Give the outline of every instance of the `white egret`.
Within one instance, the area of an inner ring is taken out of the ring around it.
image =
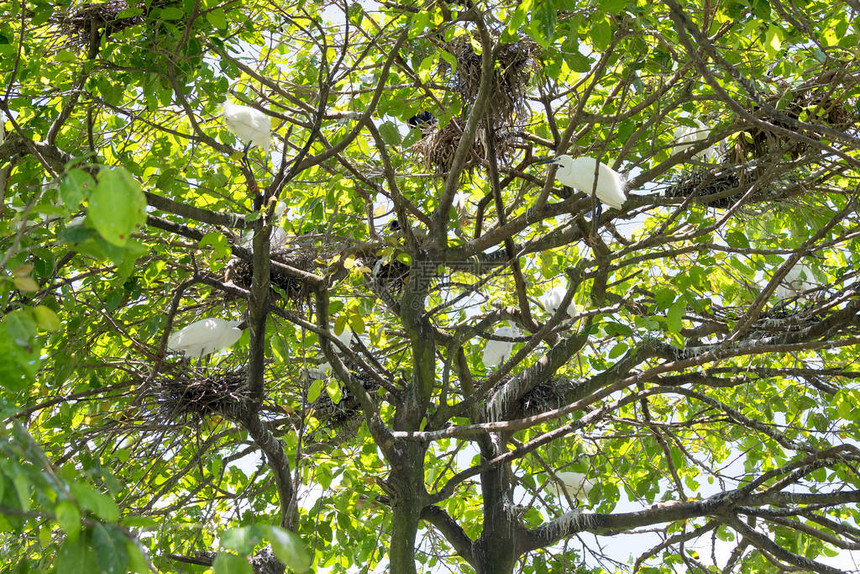
[[[270,250],[274,251],[284,249],[289,239],[289,234],[280,226],[279,221],[285,214],[287,207],[284,202],[280,201],[276,205],[270,238]],[[247,249],[251,249],[253,244],[253,239],[254,231],[251,229],[242,233],[240,245]]]
[[[674,133],[674,139],[676,143],[673,147],[672,151],[673,155],[682,152],[696,143],[706,140],[709,136],[710,131],[704,123],[698,119],[692,119],[696,127],[682,125],[677,128]],[[707,162],[712,162],[717,156],[717,150],[715,146],[711,146],[696,153],[693,157],[695,159],[702,159]]]
[[[223,349],[231,347],[242,336],[242,330],[237,327],[242,321],[234,320],[229,321],[218,318],[207,318],[190,324],[170,336],[167,344],[169,349],[176,352],[183,353],[190,357],[202,357]]]
[[[257,109],[232,103],[228,100],[223,103],[223,117],[227,126],[233,134],[246,143],[245,150],[246,154],[252,142],[268,153],[271,139],[271,122],[269,117]]]
[[[565,287],[555,286],[540,297],[540,301],[541,305],[546,312],[552,315],[558,310],[567,291]],[[572,299],[566,310],[567,313],[570,318],[574,318],[578,315],[578,310],[575,302]]]
[[[568,496],[572,499],[587,499],[588,495],[595,485],[594,481],[586,478],[586,474],[570,471],[554,472],[559,481],[551,479],[546,489],[552,494],[560,498],[564,496],[562,489],[567,492]]]
[[[798,262],[792,267],[776,290],[776,295],[781,299],[800,296],[805,292],[818,286],[818,284],[810,268],[805,264]]]
[[[511,354],[514,344],[514,342],[494,340],[487,340],[483,353],[482,362],[488,368],[502,364]],[[517,337],[519,333],[517,329],[509,327],[500,327],[495,330],[494,335],[509,338]]]
[[[598,200],[597,207],[594,217],[594,226],[595,234],[599,224],[599,220],[602,209],[601,202],[606,204],[616,209],[620,209],[626,200],[624,189],[625,185],[623,176],[605,164],[587,156],[573,158],[568,155],[561,155],[553,159],[536,162],[537,163],[548,163],[559,166],[556,172],[556,178],[562,185],[571,187],[590,195],[593,190]],[[595,189],[595,172],[597,172],[597,180]]]

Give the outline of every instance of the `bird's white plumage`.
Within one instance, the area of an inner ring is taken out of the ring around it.
[[[484,364],[487,368],[499,365],[505,361],[511,354],[514,344],[514,342],[494,340],[488,340],[485,346],[482,359]],[[515,328],[507,327],[501,327],[494,330],[494,335],[502,337],[507,337],[511,338],[516,337],[520,334]]]
[[[600,162],[599,167],[596,159],[586,156],[574,158],[568,155],[562,155],[555,158],[551,163],[557,165],[556,178],[561,184],[571,187],[590,195],[594,188],[595,170],[597,166],[597,179],[596,196],[602,202],[616,209],[620,209],[626,199],[624,191],[624,180],[622,176],[604,163]]]
[[[246,106],[235,104],[226,100],[223,105],[223,118],[228,128],[241,140],[246,143],[254,143],[268,153],[271,137],[271,122],[269,117],[257,109]]]
[[[677,128],[674,133],[674,139],[676,143],[673,147],[673,154],[681,153],[695,143],[705,140],[709,137],[710,132],[703,122],[698,119],[691,120],[696,124],[696,127],[682,125]],[[715,146],[711,146],[693,155],[694,159],[702,159],[708,162],[712,162],[717,156],[717,150]]]
[[[190,357],[201,357],[232,346],[242,336],[242,331],[237,328],[241,321],[229,321],[218,318],[207,318],[190,324],[179,331],[172,334],[168,340],[168,348],[173,351],[185,354]]]
[[[818,286],[818,284],[810,268],[804,264],[799,262],[792,267],[776,290],[776,295],[781,299],[792,297],[800,296],[805,292]]]
[[[566,287],[556,286],[543,294],[540,298],[541,305],[547,313],[554,314],[558,309],[567,291]],[[575,318],[578,313],[578,309],[572,298],[571,301],[566,310],[567,313],[570,318]]]
[[[551,493],[560,498],[564,496],[562,488],[566,491],[569,497],[573,499],[586,499],[588,495],[595,485],[594,481],[587,479],[585,474],[571,471],[562,471],[554,473],[561,483],[561,485],[555,480],[551,480],[547,486],[547,490]]]

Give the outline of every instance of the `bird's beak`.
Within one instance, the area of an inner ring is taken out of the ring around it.
[[[555,162],[557,158],[548,158],[534,162],[535,165],[542,164],[550,164]]]

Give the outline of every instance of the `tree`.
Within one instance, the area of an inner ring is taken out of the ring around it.
[[[83,3],[38,1],[0,5],[2,252],[2,459],[0,463],[0,530],[7,571],[56,570],[269,572],[348,571],[578,572],[591,569],[663,571],[844,571],[836,556],[858,547],[860,441],[856,355],[860,338],[857,196],[860,163],[857,4],[805,1],[502,3],[350,3],[174,1]],[[592,189],[566,189],[538,161],[558,154],[592,157],[626,176],[627,199],[620,209],[605,207],[594,232]],[[232,348],[201,359],[171,353],[167,338],[185,325],[211,316],[241,321],[245,334]],[[270,152],[236,139],[219,116],[224,99],[262,110],[275,128]],[[582,536],[646,532],[653,542],[626,566]]]

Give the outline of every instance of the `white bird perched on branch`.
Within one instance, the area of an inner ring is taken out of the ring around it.
[[[696,127],[682,125],[677,128],[674,133],[674,139],[677,143],[673,146],[672,153],[675,154],[681,153],[695,143],[706,140],[709,136],[710,131],[704,123],[698,119],[692,119]],[[695,159],[702,159],[707,162],[712,162],[717,156],[717,150],[715,146],[711,146],[691,156]]]
[[[246,143],[245,153],[253,142],[268,153],[271,139],[271,122],[269,117],[257,109],[242,105],[234,104],[228,100],[223,103],[223,117],[227,126],[233,134]]]
[[[567,291],[565,287],[555,286],[540,297],[540,301],[541,305],[547,313],[554,315],[560,306]],[[578,310],[575,302],[572,298],[566,310],[567,314],[570,318],[574,318],[578,315]]]
[[[556,158],[537,162],[557,165],[556,178],[562,185],[574,188],[589,195],[593,192],[598,200],[597,207],[594,217],[594,226],[595,234],[599,224],[599,220],[602,209],[601,202],[606,204],[616,209],[620,209],[626,200],[624,189],[625,185],[623,176],[605,164],[587,156],[573,158],[568,155],[561,155]],[[595,188],[595,172],[597,177]]]
[[[228,321],[220,318],[207,318],[190,324],[170,336],[167,345],[170,350],[185,354],[189,357],[202,357],[223,349],[231,347],[242,336],[242,330],[237,327],[242,323],[237,320]]]
[[[499,365],[505,361],[511,354],[514,344],[512,341],[502,341],[489,339],[485,346],[482,359],[484,364],[487,368]],[[519,333],[517,329],[509,327],[499,327],[494,332],[495,336],[511,338],[517,337]]]
[[[805,292],[818,286],[818,284],[810,268],[805,264],[798,262],[790,269],[776,290],[776,296],[782,299],[799,296]]]
[[[587,499],[588,495],[595,485],[594,481],[586,478],[586,475],[582,473],[569,471],[554,472],[558,480],[551,480],[547,487],[548,491],[558,497],[563,497],[562,487],[567,493],[571,499]]]

